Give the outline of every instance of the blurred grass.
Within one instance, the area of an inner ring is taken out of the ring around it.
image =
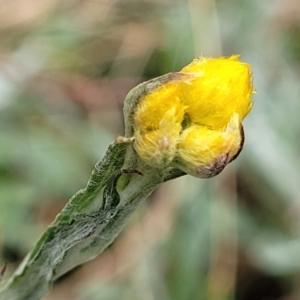
[[[45,227],[51,222],[72,194],[85,185],[93,165],[102,155],[110,141],[123,132],[122,102],[127,92],[140,81],[172,71],[178,70],[200,54],[207,56],[241,54],[242,59],[252,64],[256,90],[254,109],[245,121],[246,143],[241,156],[219,176],[211,180],[199,180],[187,177],[164,185],[141,207],[123,233],[109,249],[98,258],[61,279],[46,299],[106,300],[125,299],[149,300],[224,299],[274,299],[292,300],[300,298],[300,200],[299,191],[300,173],[299,148],[300,120],[298,115],[300,90],[299,79],[300,10],[297,1],[223,1],[201,0],[177,1],[165,0],[81,1],[31,0],[3,1],[0,7],[0,236],[0,265],[9,262],[5,280],[32,246]]]

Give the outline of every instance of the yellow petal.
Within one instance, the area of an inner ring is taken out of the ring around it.
[[[202,178],[206,178],[214,176],[220,173],[240,149],[242,142],[241,129],[238,114],[235,114],[224,131],[212,130],[206,127],[199,125],[192,126],[184,131],[181,137],[181,142],[178,146],[178,153],[182,168],[186,173]]]
[[[192,84],[182,84],[182,94],[181,98],[183,103],[187,106],[187,113],[192,121],[200,125],[208,126],[213,129],[220,129],[227,125],[227,124],[234,113],[239,114],[241,121],[246,116],[251,109],[252,105],[251,97],[253,92],[252,81],[252,76],[250,70],[250,65],[242,62],[238,61],[238,56],[233,56],[229,58],[224,57],[207,59],[203,58],[195,60],[189,65],[182,69],[181,72],[186,73],[193,73],[195,78]]]
[[[136,132],[134,144],[134,148],[139,156],[145,163],[154,167],[162,168],[170,163],[174,158],[176,154],[177,149],[177,145],[179,138],[179,128],[174,128],[169,131],[163,130],[152,131],[145,133],[141,134],[140,132]]]
[[[134,119],[135,136],[134,147],[141,159],[146,163],[154,167],[162,167],[170,163],[173,159],[176,153],[176,147],[179,139],[181,128],[181,123],[183,119],[185,107],[180,101],[178,94],[178,84],[170,83],[158,88],[146,95],[138,105],[136,111]]]
[[[179,98],[179,85],[174,83],[167,83],[156,89],[148,94],[141,100],[136,109],[134,120],[134,127],[139,129],[142,132],[157,130],[161,127],[161,121],[166,118],[170,119],[169,121],[175,124],[181,123],[183,119],[185,107],[181,102]],[[173,114],[166,116],[171,109]]]

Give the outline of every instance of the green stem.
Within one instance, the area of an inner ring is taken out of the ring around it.
[[[31,300],[40,299],[51,290],[54,280],[73,268],[94,258],[98,255],[115,239],[138,204],[151,194],[156,187],[163,182],[183,175],[183,173],[174,169],[168,170],[158,170],[145,165],[135,154],[131,144],[118,144],[114,142],[108,149],[102,160],[97,163],[85,189],[79,191],[72,197],[61,212],[40,238],[33,249],[27,256],[14,274],[0,289],[0,299],[19,300]],[[121,171],[125,168],[138,171],[129,172]]]

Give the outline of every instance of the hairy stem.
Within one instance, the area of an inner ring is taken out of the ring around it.
[[[0,299],[19,300],[31,300],[40,299],[51,290],[54,280],[73,268],[94,258],[98,255],[115,239],[138,204],[146,198],[162,182],[175,178],[184,174],[177,170],[158,170],[145,165],[135,154],[131,144],[120,144],[116,143],[111,144],[102,160],[97,163],[87,184],[86,188],[79,191],[71,198],[62,211],[37,242],[33,249],[27,256],[12,277],[6,281],[0,290]]]

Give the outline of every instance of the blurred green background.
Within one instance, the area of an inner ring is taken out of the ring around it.
[[[245,121],[246,144],[239,158],[214,179],[200,180],[187,176],[163,185],[137,211],[123,232],[110,248],[95,260],[73,271],[60,279],[45,300],[235,300],[300,300],[300,6],[297,0],[244,1],[232,0],[63,0],[0,0],[0,265],[9,262],[3,281],[7,279],[33,245],[39,236],[72,195],[86,184],[94,165],[118,134],[123,134],[122,103],[127,92],[139,82],[172,71],[177,71],[201,54],[208,56],[241,54],[241,59],[252,64],[256,91],[253,110]]]

